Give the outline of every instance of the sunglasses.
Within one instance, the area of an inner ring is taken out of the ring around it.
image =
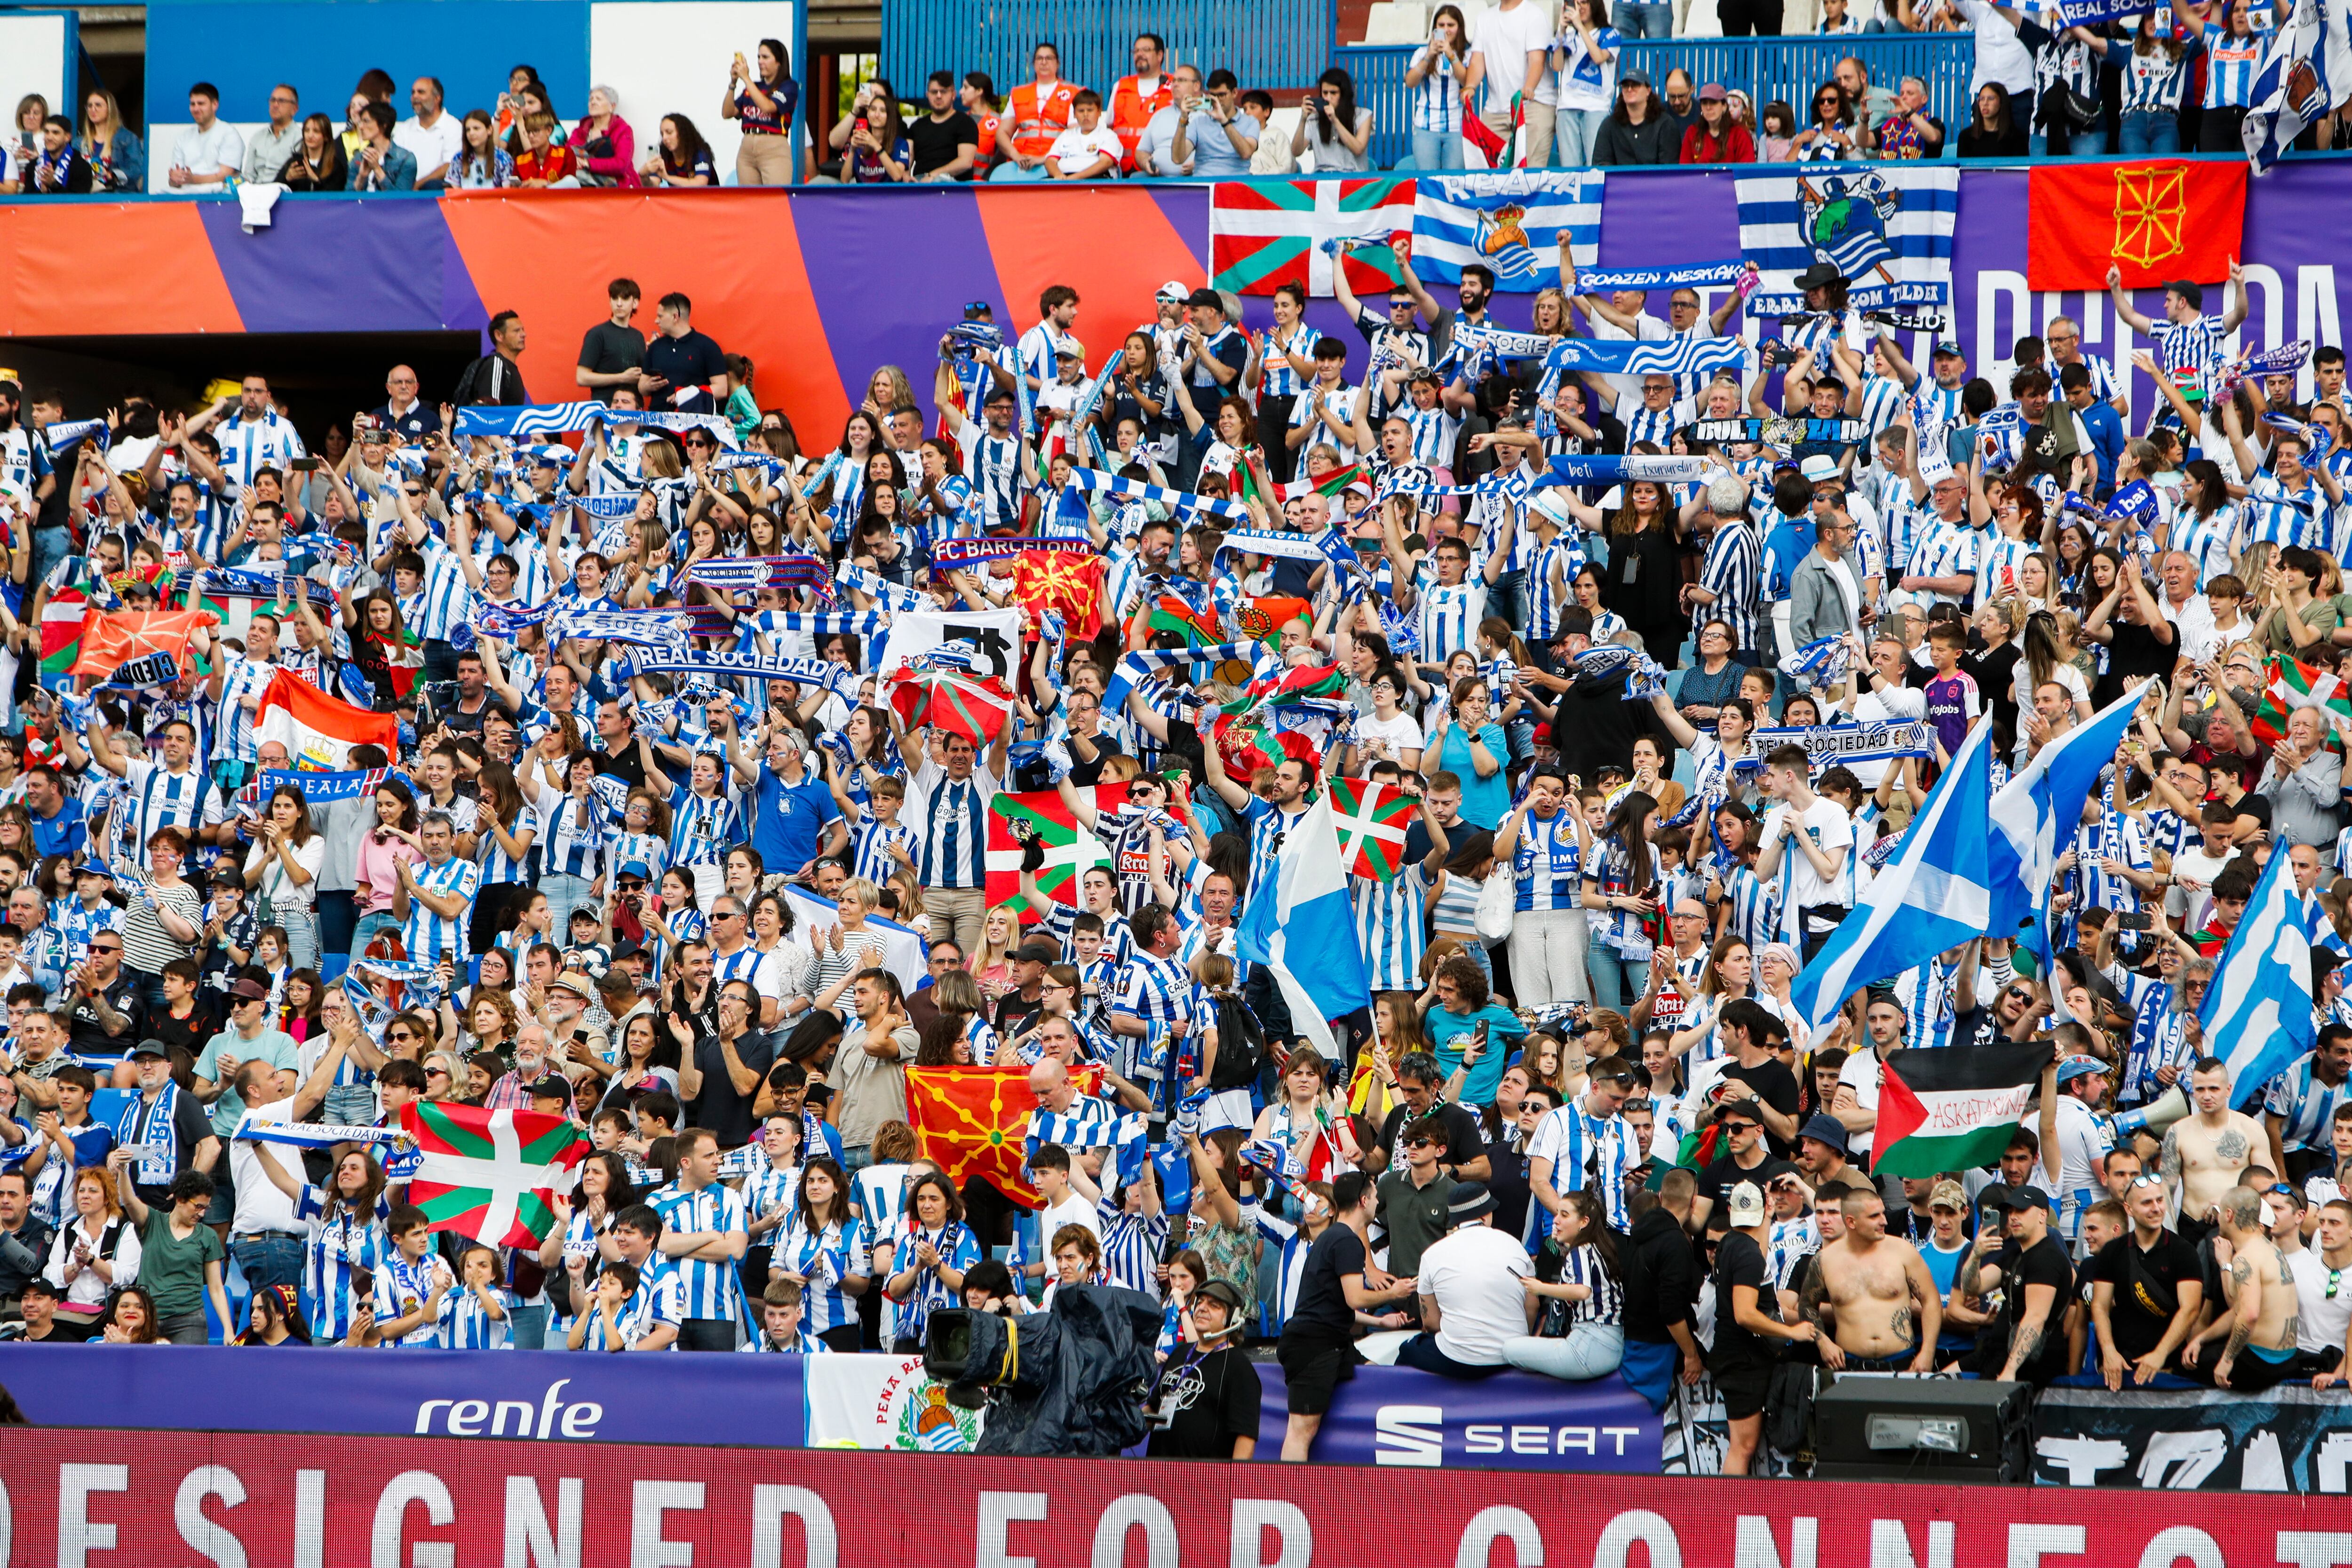
[[[2331,1268],[2328,1272],[2328,1279],[2326,1290],[2326,1299],[2332,1301],[2336,1298],[2344,1271]]]
[[[1759,1124],[1751,1121],[1727,1121],[1720,1124],[1727,1135],[1736,1135],[1742,1132],[1752,1132],[1758,1130]]]
[[[432,1068],[425,1070],[425,1076],[429,1079],[435,1077],[447,1078],[451,1076],[447,1069],[439,1068]]]
[[[109,946],[103,947],[93,945],[89,950],[93,955],[113,954],[121,952],[123,949],[120,946]]]
[[[1406,1148],[1420,1148],[1434,1146],[1434,1140],[1427,1137],[1416,1137],[1406,1141]]]

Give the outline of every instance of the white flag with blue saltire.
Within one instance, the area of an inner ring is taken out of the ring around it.
[[[2308,930],[2293,878],[2285,873],[2290,857],[2274,848],[2244,913],[2219,960],[2199,1016],[2208,1052],[2222,1056],[2230,1070],[2231,1103],[2242,1106],[2260,1097],[2270,1081],[2314,1047],[2315,1037]]]
[[[1793,279],[1819,261],[1834,264],[1849,281],[1849,303],[1856,310],[1932,308],[1949,304],[1952,247],[1959,180],[1958,168],[1897,163],[1866,169],[1838,167],[1820,171],[1739,176],[1737,190],[1742,253],[1759,268],[1760,282],[1745,307],[1749,318],[1771,318],[1806,310]]]
[[[1237,931],[1237,952],[1244,962],[1265,964],[1289,1008],[1293,1028],[1329,1060],[1344,1059],[1328,1022],[1370,1005],[1371,998],[1328,791],[1325,791],[1283,837],[1270,887],[1254,888]]]
[[[2259,172],[2274,164],[2303,131],[2328,115],[2352,90],[2352,27],[2347,27],[2347,0],[2301,0],[2286,26],[2273,35],[2249,93],[2250,108],[2241,127],[2244,149]]]
[[[1871,882],[1866,900],[1850,912],[1792,984],[1791,998],[1813,1030],[1823,1029],[1849,996],[1874,982],[1887,979],[1983,933],[1987,916],[1988,838],[1983,827],[1990,793],[1990,723],[1976,725],[1900,841],[1894,858]]]
[[[1559,238],[1563,229],[1570,235],[1572,260],[1580,267],[1597,265],[1605,174],[1596,171],[1515,170],[1447,177],[1417,176],[1412,225],[1413,263],[1422,279],[1458,282],[1465,266],[1482,263],[1495,272],[1497,291],[1530,293],[1559,283]]]
[[[2073,844],[2084,802],[2114,759],[2145,689],[2126,694],[2036,753],[1993,798],[1990,806],[1990,910],[1986,934],[1996,939],[2016,936],[2030,916],[2040,922],[2057,876],[2056,861]],[[2038,956],[2047,958],[2047,941],[2025,938]]]

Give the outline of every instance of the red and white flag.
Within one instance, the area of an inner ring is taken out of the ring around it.
[[[395,715],[373,712],[327,695],[290,670],[280,669],[262,693],[255,718],[255,734],[258,742],[281,742],[295,770],[343,771],[352,748],[362,743],[378,744],[391,759],[400,755],[399,723]]]

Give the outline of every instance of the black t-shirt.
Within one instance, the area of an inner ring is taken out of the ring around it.
[[[1713,1162],[1699,1175],[1696,1191],[1697,1196],[1706,1198],[1719,1210],[1727,1202],[1729,1190],[1742,1181],[1754,1183],[1760,1192],[1766,1192],[1775,1178],[1785,1173],[1800,1173],[1790,1162],[1769,1154],[1753,1169],[1741,1169],[1731,1155],[1727,1154]]]
[[[1723,1077],[1738,1080],[1754,1089],[1764,1104],[1775,1111],[1795,1120],[1801,1105],[1801,1089],[1793,1072],[1776,1058],[1769,1057],[1753,1068],[1735,1064],[1727,1068]],[[1769,1129],[1765,1135],[1772,1153],[1784,1157],[1790,1153],[1792,1145],[1770,1135]]]
[[[1285,1325],[1285,1334],[1297,1333],[1345,1341],[1353,1337],[1354,1310],[1349,1306],[1342,1282],[1349,1278],[1360,1278],[1369,1260],[1364,1242],[1349,1225],[1337,1223],[1328,1226],[1311,1248],[1304,1269],[1297,1301]]]
[[[944,121],[936,120],[927,113],[916,117],[907,125],[907,133],[911,145],[913,171],[919,176],[954,163],[962,145],[978,145],[979,136],[977,125],[968,114],[958,108]]]
[[[2062,1323],[2074,1274],[2065,1248],[2054,1235],[2045,1235],[2042,1241],[2016,1255],[2012,1263],[2004,1267],[2002,1279],[2004,1318],[2014,1347],[2018,1327],[2027,1309],[2027,1287],[2049,1286],[2056,1294],[2044,1321],[2041,1344],[2032,1359],[2020,1366],[2020,1377],[2040,1385],[2065,1373],[2066,1341]]]
[[[1235,1438],[1258,1436],[1263,1394],[1260,1373],[1244,1353],[1229,1345],[1193,1360],[1184,1349],[1176,1352],[1162,1369],[1157,1391],[1158,1402],[1173,1402],[1170,1426],[1150,1436],[1146,1457],[1157,1458],[1232,1458]]]
[[[2131,1233],[2110,1241],[2092,1258],[2093,1279],[2113,1287],[2110,1317],[2115,1346],[2127,1361],[2136,1361],[2156,1349],[2178,1308],[2179,1287],[2200,1278],[2197,1249],[2168,1230],[2154,1247],[2141,1251]]]
[[[2100,678],[2094,694],[2095,702],[2103,705],[2122,693],[2126,681],[2170,672],[2176,661],[2177,637],[2172,642],[2162,641],[2147,626],[2116,619],[2110,622],[2111,637],[2107,670]]]
[[[644,763],[638,748],[633,742],[617,754],[595,753],[595,767],[599,775],[618,778],[630,789],[643,787],[646,782]]]
[[[100,991],[108,1008],[131,1021],[121,1035],[110,1035],[103,1026],[94,1002],[75,988],[68,993],[74,1002],[69,1013],[69,1034],[71,1048],[78,1053],[110,1055],[125,1049],[142,1037],[139,1031],[140,1005],[138,984],[127,972],[119,972],[115,982]]]
[[[1755,1289],[1759,1310],[1777,1321],[1780,1318],[1778,1297],[1769,1285],[1763,1251],[1753,1238],[1736,1229],[1726,1233],[1717,1249],[1715,1271],[1717,1310],[1713,1366],[1728,1369],[1771,1363],[1777,1357],[1780,1341],[1757,1335],[1737,1322],[1733,1288],[1744,1285]]]
[[[1024,1031],[1044,1010],[1042,996],[1034,1000],[1025,999],[1017,988],[1006,994],[999,1003],[993,1026],[999,1037],[1008,1040]]]
[[[139,1026],[138,1038],[156,1038],[167,1046],[186,1048],[193,1057],[201,1055],[204,1046],[222,1028],[220,1016],[200,991],[186,1019],[173,1017],[167,1005],[147,1015]],[[110,1005],[118,1005],[110,998]]]
[[[648,373],[664,377],[669,385],[655,395],[666,402],[669,395],[688,386],[707,384],[728,373],[723,353],[714,340],[698,331],[690,331],[679,338],[657,335],[646,344],[641,367]]]
[[[597,374],[614,374],[641,367],[646,356],[646,340],[635,328],[617,325],[607,320],[593,326],[585,333],[577,363],[579,366]]]
[[[1477,1159],[1484,1151],[1484,1132],[1475,1113],[1455,1103],[1446,1102],[1435,1108],[1434,1114],[1448,1133],[1449,1145],[1441,1163],[1448,1168]],[[1400,1161],[1402,1155],[1397,1142],[1399,1131],[1407,1121],[1419,1119],[1401,1101],[1391,1108],[1381,1129],[1381,1146],[1390,1151],[1392,1157]]]
[[[700,1034],[696,1042],[697,1062],[703,1074],[702,1093],[688,1109],[693,1125],[712,1130],[721,1148],[740,1147],[750,1141],[753,1123],[751,1114],[757,1086],[750,1095],[736,1092],[716,1032]],[[736,1041],[736,1053],[742,1064],[762,1079],[777,1058],[774,1035],[752,1029]]]

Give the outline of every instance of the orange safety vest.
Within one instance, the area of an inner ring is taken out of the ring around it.
[[[1058,135],[1070,123],[1072,101],[1078,89],[1069,82],[1058,80],[1047,87],[1033,81],[1015,88],[1011,95],[1004,118],[1010,120],[1014,151],[1024,155],[1044,156]]]
[[[1156,91],[1147,98],[1140,91],[1140,78],[1131,75],[1120,79],[1116,87],[1111,108],[1111,127],[1123,147],[1121,169],[1129,174],[1136,169],[1135,150],[1143,132],[1157,111],[1172,105],[1172,78],[1163,70]]]

